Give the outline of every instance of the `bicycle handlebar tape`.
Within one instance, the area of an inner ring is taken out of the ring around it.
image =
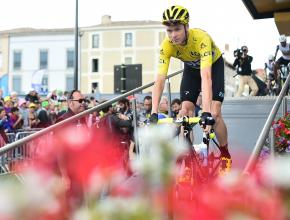
[[[173,118],[163,118],[158,120],[158,124],[172,123],[173,123]]]
[[[149,119],[152,124],[157,124],[158,120],[158,114],[156,113],[152,113]]]
[[[212,125],[211,126],[215,124],[215,121],[211,114],[212,113],[207,112],[203,112],[201,115],[200,122],[199,121],[200,125],[202,125],[204,127],[208,125]]]
[[[188,123],[192,124],[196,124],[199,123],[199,122],[201,118],[197,117],[189,117],[188,119]]]

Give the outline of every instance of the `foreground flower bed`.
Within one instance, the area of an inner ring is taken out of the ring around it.
[[[278,220],[289,219],[290,201],[290,158],[285,157],[277,161],[266,161],[260,166],[258,171],[251,175],[243,175],[235,171],[208,184],[195,187],[193,200],[174,200],[174,182],[176,174],[175,163],[177,156],[185,150],[185,145],[174,139],[174,132],[168,127],[155,127],[139,132],[143,135],[141,140],[142,156],[132,161],[132,168],[135,174],[130,178],[128,178],[121,160],[123,153],[113,139],[108,140],[106,134],[99,131],[89,135],[86,130],[79,129],[77,133],[73,130],[62,131],[62,138],[54,138],[50,143],[39,147],[39,157],[31,166],[20,167],[22,171],[23,183],[13,178],[0,182],[0,220],[64,220],[68,219],[79,220],[116,220],[129,220],[168,219],[168,215],[174,216],[174,219],[182,220],[201,219],[205,220],[218,219],[243,219]]]

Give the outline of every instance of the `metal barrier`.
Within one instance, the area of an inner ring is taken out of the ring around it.
[[[271,111],[263,128],[258,138],[257,142],[251,155],[244,170],[244,173],[248,173],[252,171],[255,167],[256,162],[260,154],[266,140],[269,134],[269,133],[272,123],[273,122],[281,104],[282,102],[282,109],[283,115],[285,115],[287,111],[287,99],[285,95],[286,93],[287,88],[290,82],[290,74],[289,74],[283,87],[273,106]],[[271,134],[273,138],[273,134]]]
[[[33,141],[19,145],[13,149],[5,153],[0,156],[0,174],[7,173],[13,170],[18,165],[24,161],[28,162],[28,160],[34,158],[36,154],[36,150],[34,148],[38,146],[40,140],[38,139],[33,140]],[[17,141],[30,135],[35,133],[42,129],[35,129],[25,130],[23,129],[19,131],[21,132],[13,133],[6,133],[7,136],[10,144],[11,142]],[[43,137],[41,140],[43,141]]]

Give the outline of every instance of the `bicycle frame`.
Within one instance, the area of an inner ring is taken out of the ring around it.
[[[189,147],[188,152],[180,156],[177,160],[177,165],[180,165],[180,169],[184,169],[182,174],[179,176],[177,176],[176,183],[175,188],[176,186],[175,192],[176,198],[182,199],[185,195],[187,199],[192,200],[196,187],[194,186],[197,185],[204,184],[212,179],[216,178],[218,175],[218,170],[221,164],[220,156],[215,155],[215,151],[210,147],[210,142],[214,143],[213,147],[217,148],[220,154],[220,149],[218,144],[215,139],[211,139],[209,134],[204,133],[203,142],[206,146],[206,150],[207,154],[205,158],[200,158],[196,147],[191,140],[191,131],[194,126],[199,123],[200,118],[186,118],[175,120],[171,118],[162,119],[159,123],[173,123],[179,126],[184,126],[183,137]],[[182,190],[185,186],[184,196],[182,196]],[[208,161],[204,166],[204,160]]]

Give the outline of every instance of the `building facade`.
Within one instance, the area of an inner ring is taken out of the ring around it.
[[[69,90],[73,89],[73,84],[74,80],[73,76],[74,64],[74,29],[18,29],[1,33],[1,40],[5,46],[2,45],[2,73],[8,72],[8,91],[15,91],[20,94],[26,94],[33,86],[37,85],[40,93],[46,94],[46,93],[55,89],[62,90]]]
[[[160,22],[150,21],[132,21],[112,22],[110,16],[103,16],[101,25],[81,28],[80,33],[80,46],[81,50],[80,57],[80,72],[81,78],[80,87],[83,93],[90,93],[93,91],[98,91],[104,94],[110,94],[114,93],[114,66],[122,64],[142,64],[142,85],[152,82],[157,72],[159,57],[159,46],[166,34],[164,27]],[[181,62],[173,58],[169,70],[169,74],[182,69]],[[172,81],[171,88],[172,92],[179,92],[180,76],[176,76]],[[143,92],[152,91],[151,87]]]

